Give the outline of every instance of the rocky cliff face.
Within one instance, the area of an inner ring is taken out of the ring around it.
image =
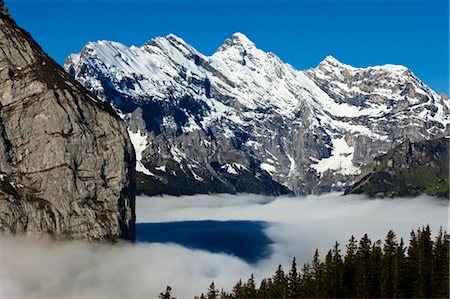
[[[11,234],[50,235],[56,238],[110,239],[121,238],[134,240],[134,173],[135,161],[133,149],[123,122],[107,104],[100,102],[71,77],[49,57],[43,51],[28,33],[17,27],[2,1],[0,0],[0,223],[0,232]]]
[[[362,167],[403,140],[407,136],[416,141],[445,135],[449,128],[449,100],[436,94],[405,67],[389,65],[360,69],[343,64],[332,57],[327,57],[317,68],[306,71],[297,71],[273,54],[262,51],[243,34],[237,33],[224,42],[212,56],[208,57],[200,53],[181,39],[173,35],[152,39],[141,47],[128,47],[116,42],[102,41],[87,44],[80,54],[69,55],[64,68],[82,84],[105,101],[112,103],[125,120],[137,152],[137,170],[141,172],[140,187],[158,186],[155,193],[171,193],[175,185],[177,193],[238,191],[277,194],[286,192],[286,187],[298,195],[344,189],[359,175]]]
[[[439,138],[441,139],[430,140],[413,143],[409,140],[402,143],[384,155],[378,157],[370,164],[363,169],[362,173],[354,185],[350,186],[346,193],[364,193],[374,196],[412,196],[425,193],[449,198],[449,138]]]

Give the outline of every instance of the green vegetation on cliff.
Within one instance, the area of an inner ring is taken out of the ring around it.
[[[375,159],[372,164],[365,168],[360,176],[353,185],[348,188],[345,194],[354,193],[356,194],[363,193],[373,196],[387,197],[400,196],[413,196],[425,193],[430,195],[449,198],[449,139],[445,138],[438,138],[440,139],[421,141],[423,142],[412,143],[408,140],[404,142],[387,153]]]

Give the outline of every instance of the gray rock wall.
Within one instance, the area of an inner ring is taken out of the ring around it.
[[[134,174],[135,161],[134,152],[124,124],[109,106],[99,102],[43,52],[28,33],[17,27],[0,0],[0,227],[0,231],[11,234],[50,235],[57,238],[108,239],[122,238],[134,240],[135,215]]]

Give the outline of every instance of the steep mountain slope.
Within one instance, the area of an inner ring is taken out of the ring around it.
[[[346,193],[366,193],[373,196],[410,196],[417,195],[421,193],[427,193],[449,198],[449,138],[439,138],[441,139],[429,140],[413,143],[407,140],[390,151],[386,154],[376,158],[371,164],[366,167],[354,185],[350,186]]]
[[[134,195],[134,173],[135,161],[133,149],[124,124],[110,106],[96,99],[49,57],[42,50],[29,34],[18,27],[9,14],[4,3],[0,0],[0,185],[0,232],[11,234],[51,235],[56,238],[112,239],[121,238],[133,240],[135,232]]]
[[[317,68],[302,72],[281,61],[276,55],[259,50],[244,34],[237,33],[224,42],[211,57],[204,56],[178,37],[171,35],[151,40],[141,47],[128,47],[116,42],[101,41],[87,44],[80,54],[73,54],[66,60],[65,69],[86,87],[104,100],[112,103],[124,118],[137,151],[138,163],[137,169],[161,185],[157,192],[170,192],[175,184],[179,193],[191,193],[185,188],[192,183],[198,192],[237,191],[275,194],[286,192],[280,187],[285,186],[297,194],[335,190],[341,190],[360,173],[360,168],[408,136],[414,141],[444,135],[449,126],[449,100],[437,95],[404,67],[389,65],[364,69],[356,69],[342,64],[328,56]],[[181,186],[173,183],[181,178],[186,181]],[[264,188],[270,182],[271,189]]]

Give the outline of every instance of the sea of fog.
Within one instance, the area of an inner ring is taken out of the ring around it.
[[[325,195],[292,198],[282,197],[278,198],[254,195],[205,195],[174,197],[138,197],[136,210],[137,218],[137,240],[135,244],[123,243],[112,245],[91,244],[84,242],[61,242],[35,241],[17,237],[0,239],[0,297],[27,298],[155,298],[170,284],[174,296],[180,299],[189,298],[204,292],[211,282],[228,290],[240,278],[247,279],[253,272],[257,280],[271,275],[280,262],[287,270],[294,256],[300,264],[311,259],[317,247],[322,257],[338,241],[343,252],[348,239],[353,235],[359,239],[366,232],[372,240],[383,239],[391,228],[408,242],[410,231],[428,223],[435,234],[441,225],[448,229],[448,202],[428,197],[419,197],[412,199],[382,199],[370,200],[363,196],[342,196],[338,193]]]

